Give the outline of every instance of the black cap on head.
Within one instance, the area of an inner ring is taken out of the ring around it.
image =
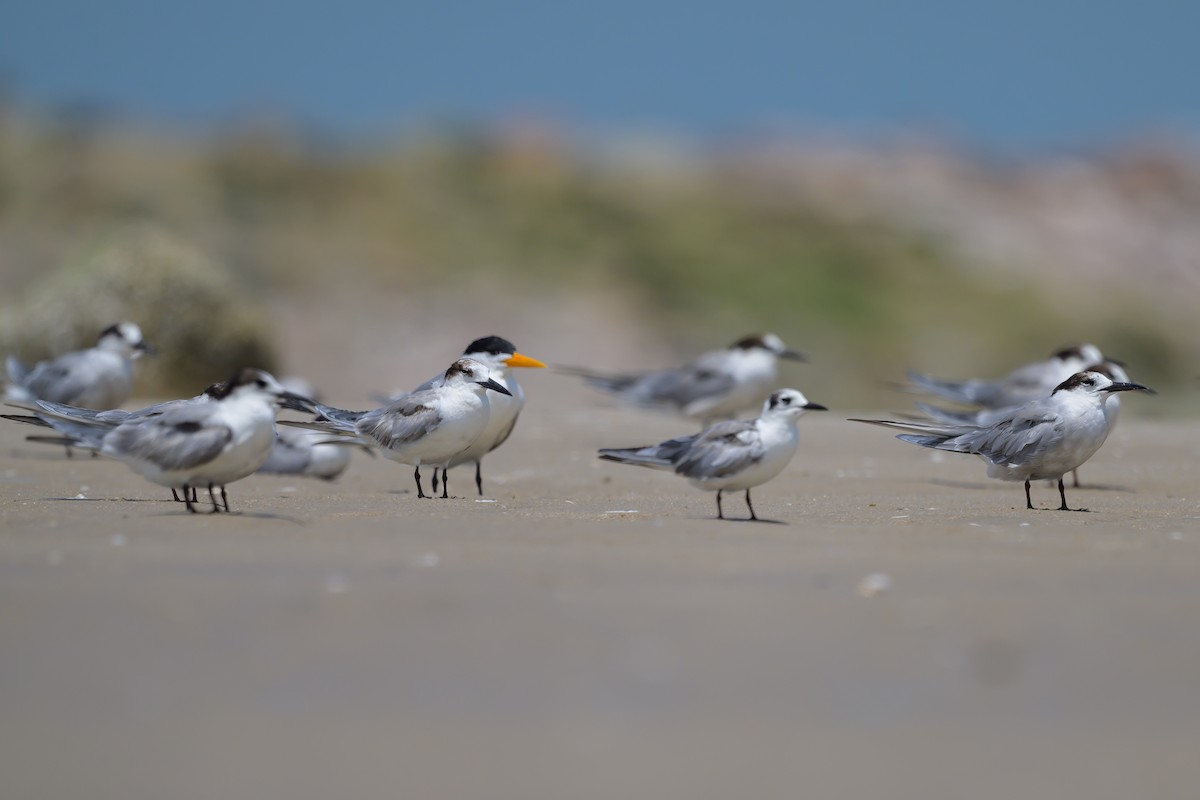
[[[477,339],[469,344],[463,352],[463,355],[469,355],[475,353],[487,353],[493,355],[497,355],[505,353],[512,354],[517,352],[515,346],[510,341],[498,336],[493,335]]]
[[[1095,379],[1088,370],[1076,373],[1065,380],[1057,386],[1051,394],[1054,394],[1061,390],[1069,391],[1084,385],[1095,385]]]
[[[732,349],[738,349],[747,350],[757,348],[766,348],[767,346],[764,337],[756,334],[742,338],[729,347]]]

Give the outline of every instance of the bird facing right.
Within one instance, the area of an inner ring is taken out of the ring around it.
[[[1066,502],[1063,476],[1087,461],[1103,444],[1111,427],[1105,404],[1118,393],[1129,391],[1155,392],[1140,384],[1116,381],[1099,372],[1085,371],[1074,374],[1056,387],[1049,397],[1025,403],[985,425],[970,423],[905,422],[859,419],[851,420],[907,431],[896,438],[929,448],[975,454],[988,463],[988,476],[1008,481],[1024,481],[1027,509],[1033,509],[1030,494],[1030,480],[1057,480],[1061,503],[1059,510],[1070,510]]]
[[[6,361],[8,377],[5,400],[26,403],[42,400],[90,409],[102,410],[115,408],[127,400],[133,388],[133,361],[154,350],[144,340],[139,326],[129,321],[111,325],[101,333],[95,347],[65,354],[51,360],[41,361],[30,369],[11,356]]]
[[[474,340],[464,349],[463,356],[484,364],[490,370],[490,377],[507,390],[508,394],[494,393],[489,396],[490,414],[486,428],[467,449],[456,455],[449,463],[450,467],[471,463],[475,464],[475,478],[478,495],[483,496],[481,463],[484,456],[504,443],[512,433],[525,401],[524,391],[513,375],[509,372],[510,368],[542,368],[546,365],[538,360],[521,354],[509,340],[493,335]],[[423,391],[440,385],[445,379],[440,373],[413,391]],[[435,494],[438,487],[438,469],[434,468],[432,481]],[[397,395],[388,401],[393,402],[402,398]]]
[[[914,388],[959,403],[990,409],[1015,407],[1032,400],[1044,398],[1063,381],[1094,364],[1106,360],[1099,348],[1091,343],[1062,348],[1046,360],[1025,365],[1014,370],[1000,380],[971,379],[959,381],[941,380],[910,370],[907,375]]]
[[[230,511],[225,486],[255,472],[267,458],[273,446],[276,405],[282,402],[306,400],[286,391],[269,373],[256,369],[242,369],[224,384],[211,386],[204,395],[185,400],[169,402],[137,412],[95,414],[38,400],[33,406],[42,421],[56,420],[52,426],[72,439],[74,445],[88,448],[120,461],[150,481],[175,490],[181,489],[189,511],[195,511],[195,499],[188,489],[207,485],[214,512],[219,508],[213,489],[220,488],[224,511]]]
[[[810,402],[796,389],[779,389],[768,398],[759,417],[755,419],[720,422],[695,435],[672,439],[656,445],[619,449],[600,449],[600,459],[672,471],[688,479],[697,488],[717,492],[718,519],[724,519],[721,501],[722,491],[743,489],[751,520],[759,521],[751,504],[750,489],[774,478],[788,465],[798,445],[797,419],[809,410],[827,410],[824,406]]]
[[[708,352],[679,368],[635,374],[604,374],[589,369],[560,367],[559,371],[580,375],[590,385],[612,394],[624,403],[641,407],[673,411],[699,420],[705,425],[759,405],[772,389],[777,378],[779,359],[805,361],[803,354],[788,348],[778,336],[767,333],[744,337],[727,348]]]
[[[439,385],[401,396],[387,406],[367,411],[349,411],[312,402],[310,409],[318,418],[311,421],[282,420],[280,424],[317,430],[374,447],[389,460],[412,465],[419,498],[426,498],[420,479],[420,466],[429,466],[445,469],[454,458],[470,447],[485,430],[490,416],[490,403],[485,393],[489,391],[511,396],[508,389],[490,377],[490,370],[486,364],[470,358],[460,358],[447,368]],[[443,475],[443,498],[448,498],[448,487]]]

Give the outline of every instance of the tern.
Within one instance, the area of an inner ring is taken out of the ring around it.
[[[750,489],[777,476],[792,459],[798,444],[797,419],[809,410],[827,410],[825,406],[809,402],[801,392],[793,389],[780,389],[773,393],[764,404],[761,415],[755,419],[719,422],[698,434],[669,440],[656,445],[618,449],[601,449],[598,454],[601,459],[672,471],[688,479],[697,488],[716,492],[718,519],[724,519],[721,500],[723,491],[744,490],[751,521],[759,521],[751,504]]]
[[[469,344],[463,352],[463,356],[481,362],[489,368],[491,378],[508,390],[509,394],[495,394],[489,397],[490,415],[486,428],[470,447],[451,459],[449,467],[473,462],[475,466],[475,478],[478,494],[484,496],[481,469],[482,458],[505,442],[512,433],[525,401],[524,391],[513,375],[509,374],[509,368],[542,368],[546,366],[542,361],[521,354],[509,340],[494,335],[477,339]],[[416,392],[436,387],[443,382],[444,376],[440,374],[418,387]],[[433,490],[436,494],[438,486],[438,470],[435,466],[432,481]]]
[[[777,379],[779,359],[806,360],[802,354],[787,348],[778,336],[767,333],[745,337],[725,349],[708,352],[679,368],[636,374],[604,374],[581,368],[563,367],[560,371],[582,376],[588,384],[610,393],[623,402],[636,406],[670,410],[699,420],[704,424],[731,417],[741,411],[759,405],[774,386]]]
[[[857,419],[853,420],[904,431],[898,439],[934,449],[975,454],[988,463],[988,477],[1009,481],[1024,481],[1027,509],[1034,509],[1030,496],[1031,480],[1057,480],[1061,503],[1059,510],[1070,510],[1066,501],[1063,476],[1086,462],[1103,444],[1111,428],[1106,406],[1118,393],[1129,391],[1155,392],[1141,384],[1117,381],[1098,371],[1085,371],[1074,374],[1056,387],[1049,397],[1028,402],[999,416],[989,424],[921,422]]]
[[[38,435],[25,437],[28,441],[66,446],[68,455],[75,446],[91,450],[94,456],[99,454],[98,442],[103,435],[116,426],[129,421],[157,417],[171,409],[213,399],[224,384],[218,383],[210,386],[201,394],[191,398],[166,401],[133,411],[119,409],[95,410],[46,401],[20,402],[9,404],[34,412],[30,415],[0,414],[1,418],[53,429],[59,436]],[[173,499],[181,501],[176,489],[172,488]],[[193,502],[196,488],[192,487]]]
[[[1015,410],[1017,406],[1003,408],[956,411],[925,403],[918,403],[917,407],[930,419],[936,422],[954,424],[968,423],[978,426],[991,426]],[[1120,363],[1113,361],[1103,361],[1087,366],[1084,371],[1098,372],[1119,383],[1130,382],[1130,377]],[[1119,396],[1112,396],[1103,406],[1110,434],[1116,424],[1119,416],[1121,400]],[[1077,469],[1072,471],[1074,489],[1081,487]]]
[[[426,498],[421,482],[420,466],[432,466],[443,470],[443,499],[449,496],[444,471],[452,461],[470,448],[487,427],[490,416],[489,390],[510,397],[510,391],[490,376],[490,368],[485,364],[472,358],[460,358],[447,368],[438,385],[401,396],[387,406],[367,411],[350,411],[312,402],[310,410],[318,416],[312,421],[282,420],[281,424],[321,431],[372,446],[388,459],[415,467],[414,476],[420,498]]]
[[[153,352],[153,348],[144,341],[141,330],[135,323],[126,321],[109,326],[100,335],[95,347],[65,354],[51,360],[43,361],[30,368],[22,364],[13,356],[8,357],[6,363],[8,378],[4,400],[15,403],[42,400],[91,409],[112,409],[126,402],[132,390],[134,374],[133,362],[143,355]]]
[[[971,379],[959,381],[941,380],[910,370],[907,376],[913,388],[963,404],[992,409],[1012,408],[1033,400],[1044,399],[1062,382],[1092,364],[1106,360],[1099,349],[1090,343],[1061,349],[1046,360],[1022,366],[999,380]]]
[[[219,508],[214,489],[219,487],[224,511],[229,511],[226,485],[254,473],[265,461],[273,448],[276,404],[286,402],[310,402],[285,390],[270,374],[258,369],[243,369],[223,384],[215,385],[198,398],[167,403],[137,412],[105,416],[41,401],[34,403],[39,417],[58,419],[65,427],[54,426],[78,446],[88,448],[123,462],[151,482],[176,490],[181,488],[188,511],[195,512],[195,497],[188,489],[206,485],[215,513]]]

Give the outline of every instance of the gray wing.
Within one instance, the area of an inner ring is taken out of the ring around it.
[[[77,424],[84,424],[109,429],[135,416],[141,416],[144,412],[131,412],[120,409],[112,409],[100,411],[44,400],[39,400],[36,405],[48,416],[57,418]]]
[[[588,384],[620,396],[625,402],[648,407],[669,405],[682,408],[698,400],[729,391],[733,386],[732,377],[702,357],[682,368],[643,373],[605,374],[579,368],[567,367],[558,368],[560,372],[582,376]]]
[[[648,374],[635,383],[630,390],[631,397],[641,404],[670,404],[683,408],[696,401],[730,391],[734,385],[732,377],[726,372],[712,368],[701,359],[680,369]]]
[[[34,367],[23,382],[24,387],[37,397],[49,401],[66,402],[78,397],[91,389],[97,379],[96,371],[89,366],[88,350],[66,354],[54,360],[41,362]]]
[[[607,448],[599,450],[600,459],[661,469],[673,468],[675,464],[687,451],[690,446],[701,434],[692,435],[668,440],[658,444],[641,447],[621,448]]]
[[[290,474],[303,473],[307,468],[312,456],[312,440],[309,435],[298,433],[295,429],[281,428],[276,431],[275,443],[270,454],[258,471],[264,473]]]
[[[367,412],[357,420],[355,427],[360,436],[373,440],[386,449],[420,439],[438,426],[442,421],[442,416],[435,406],[422,402],[426,392],[416,392],[405,396],[385,407]]]
[[[1010,416],[991,427],[978,429],[971,433],[960,436],[958,440],[967,447],[967,451],[979,454],[994,464],[1020,466],[1028,464],[1032,459],[1061,442],[1065,434],[1062,416],[1037,404],[1031,404],[1016,411]]]
[[[334,436],[351,437],[358,437],[360,432],[357,426],[360,421],[374,412],[344,410],[314,402],[307,410],[317,415],[314,420],[277,420],[278,424],[291,427],[311,429],[327,433]]]
[[[1016,412],[1019,406],[1013,406],[995,409],[984,409],[960,411],[955,411],[924,403],[917,403],[918,409],[932,420],[941,423],[956,425],[990,426],[999,423],[1008,416]]]
[[[710,427],[696,437],[676,464],[675,472],[690,478],[708,478],[721,477],[739,472],[763,459],[764,450],[760,435],[753,420],[739,420],[720,423]]]
[[[131,421],[116,428],[105,438],[104,451],[116,455],[125,455],[154,464],[164,470],[185,470],[206,464],[214,459],[232,439],[232,432],[227,426],[208,424],[209,415],[203,407],[183,407],[157,417]]]
[[[1001,389],[998,383],[976,379],[956,381],[938,379],[909,369],[906,376],[913,386],[922,391],[940,396],[963,404],[988,406],[989,401],[994,402]]]

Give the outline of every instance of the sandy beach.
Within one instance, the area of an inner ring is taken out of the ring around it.
[[[1091,512],[1026,511],[1021,485],[988,481],[978,459],[930,452],[894,440],[886,431],[844,421],[862,411],[815,412],[801,420],[802,449],[783,475],[753,493],[758,514],[779,524],[716,522],[714,499],[670,475],[598,461],[596,447],[641,444],[690,430],[680,421],[613,407],[557,375],[524,376],[530,402],[512,441],[485,461],[486,501],[476,499],[469,469],[451,472],[454,500],[417,500],[408,467],[359,456],[336,484],[259,475],[229,487],[233,515],[192,515],[123,466],[25,442],[23,426],[0,423],[0,783],[9,798],[514,798],[884,797],[889,798],[1184,798],[1200,787],[1200,422],[1124,420],[1067,498]],[[1058,506],[1057,491],[1042,485],[1033,498],[1045,510]],[[726,513],[744,516],[740,495],[730,495]]]

